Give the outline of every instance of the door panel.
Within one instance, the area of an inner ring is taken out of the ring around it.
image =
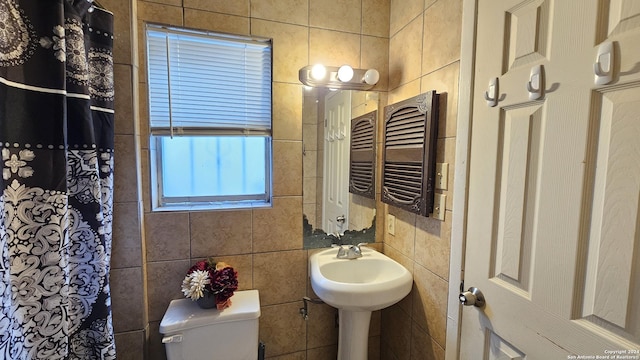
[[[351,91],[337,91],[328,94],[325,103],[324,159],[323,180],[323,229],[330,234],[337,232],[344,233],[349,223],[349,187],[348,183],[349,175],[350,124],[351,118]],[[339,216],[343,216],[345,221],[339,222],[335,221]]]
[[[640,107],[640,88],[609,91],[599,94],[600,106],[596,163],[590,219],[588,254],[585,259],[586,269],[584,301],[580,318],[590,322],[594,325],[612,331],[630,339],[640,339],[639,308],[637,304],[640,299],[640,267],[633,264],[640,260],[638,240],[640,233],[640,128],[638,114]]]
[[[608,7],[604,6],[603,11],[609,15],[608,36],[611,37],[636,29],[640,26],[640,3],[636,0],[611,0]]]
[[[496,222],[494,231],[491,275],[516,287],[525,294],[530,292],[530,284],[533,234],[535,222],[537,189],[537,180],[540,172],[539,164],[543,106],[538,104],[521,108],[504,109],[501,113],[498,143],[497,173],[496,186],[498,190],[496,201],[499,205],[494,216]]]
[[[504,13],[505,19],[506,36],[509,38],[505,42],[505,65],[503,73],[518,67],[535,63],[541,60],[547,59],[550,30],[550,0],[538,0],[524,2],[517,4],[512,8]]]
[[[526,355],[492,331],[487,330],[485,335],[488,341],[489,346],[485,349],[485,353],[483,359],[492,360],[524,360],[526,357]]]
[[[576,2],[551,0],[506,1],[478,0],[474,101],[471,134],[464,287],[478,287],[486,296],[485,308],[465,307],[462,314],[461,359],[478,359],[481,348],[485,359],[565,359],[570,355],[606,355],[605,350],[640,350],[640,224],[640,46],[640,7],[635,0],[587,1]],[[613,40],[615,52],[613,81],[607,85],[594,85],[594,65],[599,43]],[[545,78],[544,97],[530,102],[526,86],[531,68],[542,64]],[[499,77],[499,106],[489,108],[483,96],[489,79]]]

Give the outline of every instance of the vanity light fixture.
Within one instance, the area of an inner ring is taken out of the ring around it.
[[[348,65],[344,65],[340,67],[330,66],[324,66],[319,64],[305,66],[299,70],[299,80],[305,85],[315,87],[324,87],[332,89],[349,90],[369,90],[378,82],[380,77],[379,72],[375,69],[355,69]]]

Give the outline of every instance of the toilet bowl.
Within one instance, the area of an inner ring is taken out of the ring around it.
[[[193,301],[189,299],[172,300],[160,324],[160,331],[164,336],[162,340],[165,347],[168,360],[198,360],[202,359],[251,360],[258,358],[258,321],[260,314],[260,306],[258,290],[248,290],[244,291],[236,291],[231,299],[232,305],[224,310],[210,309],[202,309]]]

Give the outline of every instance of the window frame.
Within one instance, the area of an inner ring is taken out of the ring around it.
[[[269,130],[257,129],[201,128],[190,128],[152,129],[149,120],[149,132],[150,198],[152,211],[219,210],[253,208],[272,207],[273,199],[272,183],[273,177],[273,136],[272,132],[273,120],[273,44],[272,39],[250,36],[238,35],[151,23],[146,23],[145,30],[145,46],[148,46],[147,34],[150,28],[163,29],[194,34],[201,37],[225,38],[239,42],[250,40],[268,41],[271,55],[270,63],[269,84],[271,89],[270,124]],[[186,137],[209,136],[240,136],[245,137],[256,136],[265,137],[265,193],[246,195],[196,196],[168,197],[163,195],[162,156],[162,138],[174,136]],[[147,47],[147,54],[145,58],[147,69],[147,75],[149,79],[149,53]],[[147,97],[152,96],[147,80]],[[149,98],[148,117],[151,112],[151,102]]]

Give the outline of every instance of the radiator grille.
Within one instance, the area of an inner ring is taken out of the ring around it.
[[[425,216],[431,212],[433,197],[433,177],[432,173],[435,166],[435,146],[437,119],[437,95],[434,90],[410,99],[385,107],[385,112],[382,187],[382,201],[391,205]]]
[[[376,143],[375,128],[377,111],[374,111],[353,119],[351,125],[350,174],[350,180],[349,191],[352,193],[375,199],[375,153]]]

